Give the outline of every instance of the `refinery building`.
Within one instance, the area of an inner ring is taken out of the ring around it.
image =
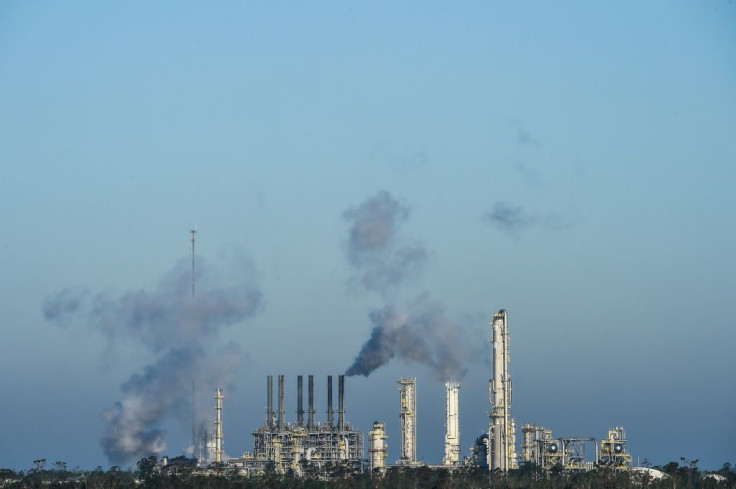
[[[224,455],[222,415],[224,394],[220,388],[216,390],[214,432],[203,436],[198,445],[198,452],[192,464],[206,471],[225,469],[246,475],[259,474],[271,469],[279,473],[291,472],[298,476],[324,474],[328,468],[341,467],[350,471],[370,471],[378,476],[390,466],[411,467],[426,465],[418,460],[416,436],[417,416],[417,378],[398,379],[400,439],[396,441],[401,452],[398,460],[392,463],[387,459],[388,441],[384,421],[375,421],[368,435],[368,446],[364,447],[364,434],[347,421],[345,406],[345,375],[337,375],[337,411],[333,406],[333,376],[327,376],[326,420],[318,421],[315,416],[314,375],[307,375],[307,408],[303,403],[304,377],[300,374],[296,379],[297,418],[292,423],[286,420],[284,375],[277,375],[276,405],[274,410],[274,378],[270,374],[266,380],[266,408],[264,424],[253,431],[253,450],[235,458]],[[509,331],[508,313],[502,309],[491,317],[492,370],[489,384],[490,418],[487,432],[472,441],[467,456],[462,457],[459,417],[459,382],[445,382],[446,396],[444,457],[439,467],[452,469],[463,466],[473,466],[504,474],[525,464],[533,464],[543,469],[559,468],[568,471],[584,471],[603,466],[616,470],[630,470],[631,460],[624,427],[612,427],[603,438],[572,436],[554,436],[550,429],[530,423],[521,426],[521,443],[517,446],[517,424],[511,413],[513,385],[509,371]],[[159,469],[167,471],[168,459],[164,457]]]

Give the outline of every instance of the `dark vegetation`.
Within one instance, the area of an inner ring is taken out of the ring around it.
[[[546,472],[534,466],[526,466],[505,476],[467,467],[452,471],[425,467],[411,468],[389,468],[383,476],[372,476],[368,473],[354,473],[344,467],[336,466],[327,468],[327,473],[299,478],[290,473],[281,475],[271,470],[260,476],[244,477],[220,467],[212,467],[209,475],[190,468],[178,468],[175,474],[158,471],[156,456],[138,461],[136,470],[124,470],[115,465],[106,471],[99,467],[93,470],[68,469],[66,462],[56,461],[48,467],[45,459],[36,460],[30,470],[17,472],[10,469],[0,469],[0,487],[10,489],[206,489],[446,489],[454,488],[463,489],[615,489],[736,489],[736,470],[728,462],[716,473],[726,479],[722,480],[707,476],[697,468],[697,461],[682,460],[654,468],[669,474],[667,478],[657,480],[644,474],[634,474],[627,472],[616,472],[604,466],[590,472],[568,473],[553,469]]]

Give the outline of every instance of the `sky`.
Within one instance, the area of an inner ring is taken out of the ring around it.
[[[555,436],[605,437],[611,427],[624,426],[634,460],[662,464],[685,457],[710,470],[736,461],[736,257],[736,5],[728,0],[670,1],[612,2],[90,2],[12,1],[0,3],[0,305],[0,466],[27,470],[39,457],[85,468],[134,465],[145,450],[173,456],[185,453],[191,440],[192,404],[199,425],[212,429],[215,388],[224,387],[224,450],[234,457],[252,449],[252,431],[264,423],[266,375],[286,375],[287,420],[295,421],[296,375],[315,375],[318,420],[325,420],[325,376],[346,373],[346,419],[367,434],[375,419],[387,423],[390,462],[399,458],[398,378],[417,377],[418,458],[439,464],[444,446],[445,377],[459,377],[462,456],[489,425],[490,316],[503,307],[509,314],[514,419],[549,427]],[[196,228],[195,293],[191,296],[191,228]]]

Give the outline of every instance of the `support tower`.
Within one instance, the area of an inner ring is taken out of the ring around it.
[[[398,381],[400,394],[401,445],[401,456],[398,463],[404,465],[415,465],[417,461],[416,448],[416,378],[404,378]]]
[[[488,465],[490,470],[499,470],[505,472],[518,466],[515,449],[515,430],[514,421],[509,418],[510,407],[512,400],[512,384],[509,372],[509,350],[508,313],[502,309],[492,317],[491,326],[492,330],[491,336],[493,363],[493,376],[489,384],[489,401],[494,406],[490,414]]]
[[[460,462],[460,440],[459,417],[459,390],[460,384],[455,382],[448,382],[445,384],[446,390],[446,422],[445,451],[443,464],[449,466],[457,466]]]

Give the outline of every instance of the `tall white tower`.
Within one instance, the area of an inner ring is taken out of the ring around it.
[[[515,422],[509,419],[509,412],[512,399],[512,384],[509,372],[509,350],[508,313],[502,309],[492,317],[491,325],[492,329],[491,340],[493,351],[493,376],[489,384],[489,399],[493,407],[490,416],[488,464],[490,470],[499,470],[505,472],[518,466],[515,448]]]
[[[223,396],[221,388],[217,388],[215,397],[216,403],[215,410],[216,410],[215,433],[215,445],[214,449],[215,453],[215,463],[221,463],[222,459],[223,449],[222,451],[223,443],[222,409],[224,396]]]
[[[400,400],[401,440],[401,456],[398,464],[407,465],[415,465],[417,460],[416,451],[416,378],[404,378],[399,381]]]
[[[387,438],[385,431],[385,424],[376,420],[373,424],[373,430],[369,432],[370,442],[370,462],[371,474],[376,468],[383,472],[385,469],[385,463],[387,455],[387,451],[388,447],[386,442]]]
[[[460,441],[459,418],[459,383],[451,382],[445,383],[446,391],[446,422],[445,451],[443,462],[444,465],[453,466],[459,465],[460,459]]]

